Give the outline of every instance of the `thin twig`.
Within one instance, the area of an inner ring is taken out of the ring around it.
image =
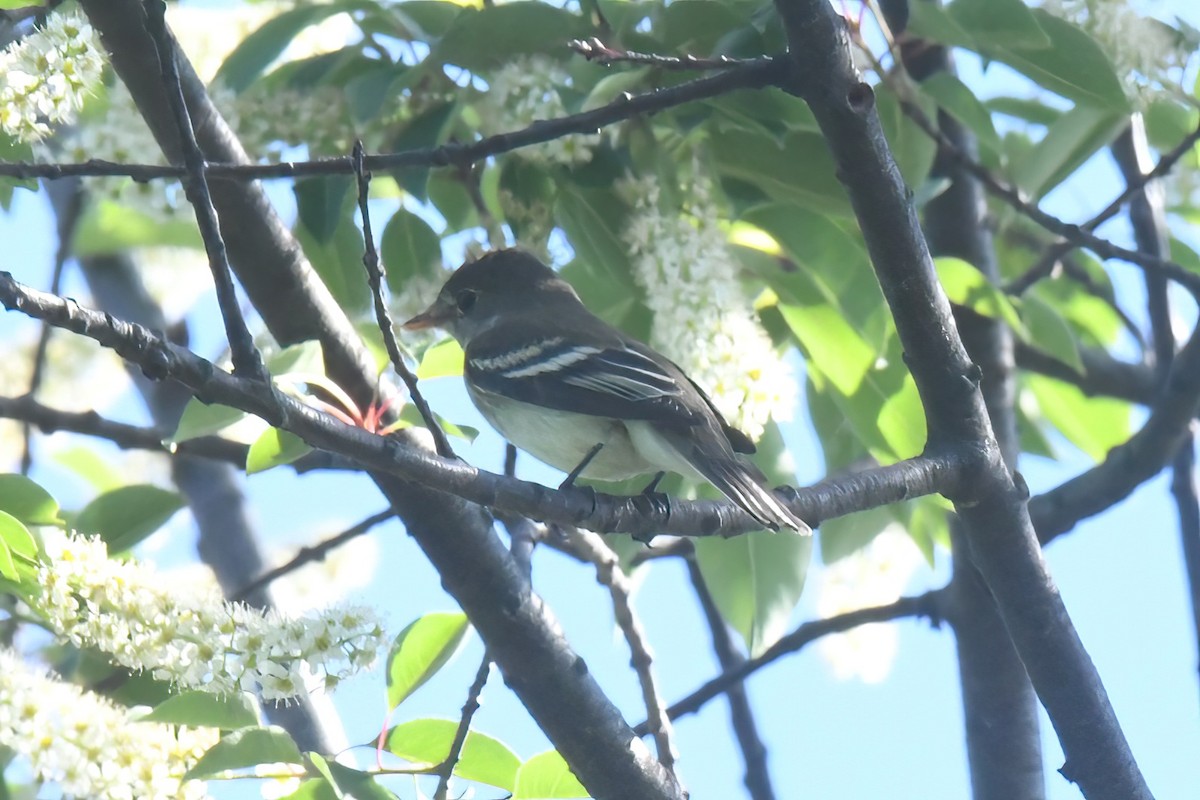
[[[601,127],[740,89],[762,88],[776,83],[786,63],[775,59],[764,59],[728,69],[717,74],[631,96],[625,95],[600,108],[551,120],[538,121],[521,130],[486,137],[471,143],[448,143],[438,146],[364,157],[363,166],[370,171],[449,166],[477,163],[490,157],[573,134],[591,134]],[[183,167],[146,164],[124,164],[92,159],[86,162],[69,164],[41,164],[25,162],[0,163],[0,177],[57,179],[74,176],[128,176],[137,181],[184,177],[187,173]],[[257,165],[210,163],[204,169],[208,177],[243,181],[324,175],[352,175],[355,171],[354,159],[342,156],[298,162]]]
[[[239,306],[224,241],[220,231],[217,215],[208,188],[204,155],[197,142],[183,92],[176,63],[175,42],[165,24],[165,3],[160,0],[145,0],[146,26],[157,52],[166,92],[179,133],[184,162],[183,182],[187,196],[194,209],[213,277],[217,300],[224,323],[235,374],[268,382],[270,378]]]
[[[726,692],[733,686],[741,684],[746,678],[783,656],[801,650],[807,645],[827,635],[841,633],[866,624],[891,621],[910,617],[927,618],[937,627],[942,619],[939,603],[941,590],[934,590],[918,596],[901,598],[890,604],[847,612],[836,616],[804,623],[759,655],[750,659],[712,679],[667,709],[668,716],[673,721],[698,711],[708,702]],[[644,722],[635,727],[635,732],[643,736],[648,733],[648,725]]]
[[[1150,158],[1142,117],[1134,117],[1129,127],[1112,146],[1113,156],[1129,185],[1142,184],[1130,203],[1129,214],[1135,240],[1140,250],[1161,256],[1169,246],[1169,236],[1162,188],[1146,186],[1140,179]],[[1183,436],[1173,460],[1170,490],[1179,518],[1181,546],[1192,616],[1194,643],[1200,644],[1200,506],[1195,477],[1195,437],[1190,431]],[[1163,386],[1169,377],[1175,357],[1176,346],[1168,287],[1165,281],[1148,275],[1146,280],[1148,314],[1150,318],[1158,373]]]
[[[1040,226],[1059,236],[1073,247],[1083,247],[1092,251],[1102,258],[1121,260],[1138,266],[1146,273],[1161,275],[1180,284],[1195,296],[1200,297],[1200,276],[1174,262],[1139,251],[1125,248],[1094,234],[1084,226],[1067,222],[1045,211],[1035,203],[1028,200],[1019,188],[1004,182],[946,138],[928,118],[919,106],[902,97],[898,100],[904,113],[951,158],[973,176],[991,193]],[[1005,289],[1019,293],[1020,285],[1011,284]]]
[[[244,600],[258,590],[295,571],[306,564],[324,559],[329,552],[351,540],[367,533],[376,526],[396,516],[393,509],[386,509],[370,516],[347,529],[315,545],[302,547],[293,558],[287,562],[260,575],[230,595],[229,599],[235,601]]]
[[[771,781],[767,760],[767,751],[760,736],[744,683],[740,682],[730,686],[726,691],[730,709],[731,722],[745,763],[745,784],[752,800],[774,800],[775,795]],[[733,670],[745,662],[746,657],[734,644],[728,626],[719,611],[705,580],[697,559],[693,555],[686,558],[689,577],[698,598],[711,634],[714,649],[723,672]]]
[[[416,375],[409,369],[401,352],[395,335],[394,328],[383,293],[383,268],[374,244],[368,204],[371,173],[364,168],[365,153],[362,143],[359,139],[354,145],[353,154],[358,190],[358,203],[362,219],[365,246],[362,260],[367,273],[368,284],[373,297],[377,323],[392,365],[407,387],[411,399],[421,416],[434,441],[437,453],[444,458],[454,458],[455,454],[444,431],[418,388]]]
[[[566,547],[578,557],[595,566],[597,582],[608,588],[613,604],[615,619],[629,646],[631,653],[631,664],[637,676],[647,710],[647,726],[655,741],[660,763],[674,776],[676,755],[673,742],[672,726],[666,712],[665,704],[657,687],[652,668],[653,660],[645,633],[634,611],[631,600],[632,586],[620,564],[618,556],[599,534],[583,529],[566,529]]]
[[[490,674],[492,662],[489,655],[485,652],[463,707],[459,723],[447,757],[434,771],[440,777],[432,800],[446,800],[449,788],[449,783],[462,752],[474,714],[480,707],[479,699]]]
[[[689,55],[678,57],[632,51],[610,47],[597,37],[573,40],[568,43],[569,48],[581,55],[589,61],[605,65],[623,62],[648,65],[667,70],[682,71],[711,70],[724,70],[734,67],[759,63],[768,60],[764,58],[747,59],[724,56],[705,58]]]

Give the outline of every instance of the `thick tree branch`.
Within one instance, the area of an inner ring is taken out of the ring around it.
[[[237,378],[187,350],[166,341],[145,329],[81,307],[76,302],[26,287],[0,271],[0,304],[91,338],[112,349],[154,380],[170,379],[184,386],[205,403],[219,402],[259,416],[272,425],[294,433],[313,446],[345,456],[365,466],[450,493],[474,503],[541,520],[585,527],[590,530],[638,534],[731,535],[759,530],[760,526],[729,501],[672,501],[669,507],[647,502],[643,496],[626,497],[598,494],[579,488],[559,490],[487,472],[351,426],[264,385]],[[918,456],[896,464],[845,475],[800,490],[788,489],[790,507],[805,518],[819,521],[935,492],[955,496],[962,492],[972,460],[965,455],[949,452]]]
[[[678,792],[594,681],[564,639],[550,611],[535,595],[492,529],[490,517],[478,507],[441,492],[374,471],[373,478],[441,576],[442,583],[469,616],[508,683],[590,791],[597,797],[679,798]],[[235,273],[275,339],[285,345],[313,338],[321,342],[328,374],[362,406],[379,399],[388,401],[396,389],[388,383],[381,390],[373,362],[354,329],[316,275],[259,187],[225,181],[213,181],[211,189]],[[83,0],[82,5],[111,55],[114,66],[171,161],[181,152],[157,75],[153,46],[138,23],[143,13],[136,0]],[[181,82],[200,146],[208,160],[242,165],[248,161],[186,61],[179,59]],[[417,453],[417,448],[393,442],[378,449]],[[279,403],[259,393],[264,408],[279,410]],[[317,413],[301,411],[300,417],[318,418]]]
[[[972,560],[969,541],[989,534],[986,530],[971,529],[965,519],[956,515],[951,520],[952,562],[953,574],[946,597],[952,608],[973,800],[1041,800],[1045,795],[1037,700],[1024,667],[1006,631],[994,601]],[[978,181],[941,149],[930,176],[949,179],[949,187],[925,206],[925,231],[933,254],[959,257],[977,267],[992,284],[999,283],[999,269],[988,223],[986,198]],[[1013,335],[1005,322],[963,310],[955,315],[967,352],[981,369],[983,398],[1006,466],[1014,469],[1020,450],[1015,411],[1016,384]],[[920,81],[937,72],[953,72],[949,51],[941,47],[928,47],[920,59],[906,60],[911,75]],[[954,118],[940,111],[936,120],[941,135],[963,152],[974,156],[975,138]]]
[[[1096,348],[1080,347],[1079,354],[1085,371],[1081,374],[1072,366],[1029,344],[1017,340],[1014,344],[1014,354],[1017,365],[1024,369],[1058,379],[1075,386],[1088,396],[1103,396],[1112,397],[1143,405],[1153,405],[1157,395],[1157,379],[1149,366],[1119,360]]]
[[[1026,504],[1027,490],[1006,468],[978,386],[981,372],[966,354],[933,269],[907,190],[888,148],[874,106],[874,93],[852,67],[846,23],[825,0],[776,0],[786,28],[793,67],[786,89],[806,99],[827,141],[859,222],[927,415],[931,447],[972,447],[977,455],[966,494],[952,498],[968,527],[972,558],[995,599],[1003,621],[1058,734],[1068,761],[1063,770],[1090,799],[1151,797],[1114,714],[1101,681],[1078,636],[1042,558]]]

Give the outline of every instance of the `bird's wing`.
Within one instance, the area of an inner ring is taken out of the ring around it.
[[[498,326],[485,337],[477,337],[467,349],[465,364],[466,375],[478,389],[548,408],[605,417],[650,421],[687,428],[704,422],[711,408],[689,381],[672,363],[636,342],[614,334],[603,339],[542,331],[532,337],[528,326],[519,332]]]

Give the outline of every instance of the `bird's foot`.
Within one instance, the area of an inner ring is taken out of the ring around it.
[[[583,472],[604,446],[603,441],[596,444],[590,449],[577,466],[573,468],[558,488],[561,490],[572,487]]]

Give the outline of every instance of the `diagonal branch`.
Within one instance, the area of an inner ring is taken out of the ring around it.
[[[636,95],[626,95],[596,109],[551,120],[540,120],[521,130],[486,137],[471,143],[452,143],[389,154],[367,156],[363,163],[366,169],[376,171],[468,165],[524,147],[542,143],[570,134],[589,134],[604,126],[742,89],[763,88],[776,82],[784,62],[776,59],[760,59],[737,65],[717,74]],[[139,181],[184,177],[186,173],[182,167],[147,164],[127,164],[93,160],[74,164],[0,163],[0,177],[55,179],[77,176],[127,176]],[[204,172],[209,178],[236,181],[355,174],[352,157],[333,157],[307,161],[272,164],[208,163]]]
[[[691,693],[668,708],[669,717],[673,720],[697,712],[708,702],[726,692],[733,686],[740,685],[751,675],[782,657],[798,651],[824,636],[844,632],[866,624],[885,622],[911,617],[928,618],[936,624],[941,620],[940,590],[913,597],[902,598],[890,604],[847,612],[836,616],[804,623],[783,637],[761,654],[747,660],[707,682]],[[646,722],[635,727],[635,732],[644,736],[648,731]]]
[[[197,141],[183,93],[176,61],[176,43],[168,33],[165,20],[166,3],[161,0],[144,0],[146,29],[153,40],[170,109],[176,124],[182,149],[185,172],[183,182],[187,196],[194,210],[214,281],[216,295],[231,351],[234,374],[269,382],[267,371],[240,310],[234,285],[225,243],[221,235],[216,210],[209,192],[205,169],[205,159]]]

